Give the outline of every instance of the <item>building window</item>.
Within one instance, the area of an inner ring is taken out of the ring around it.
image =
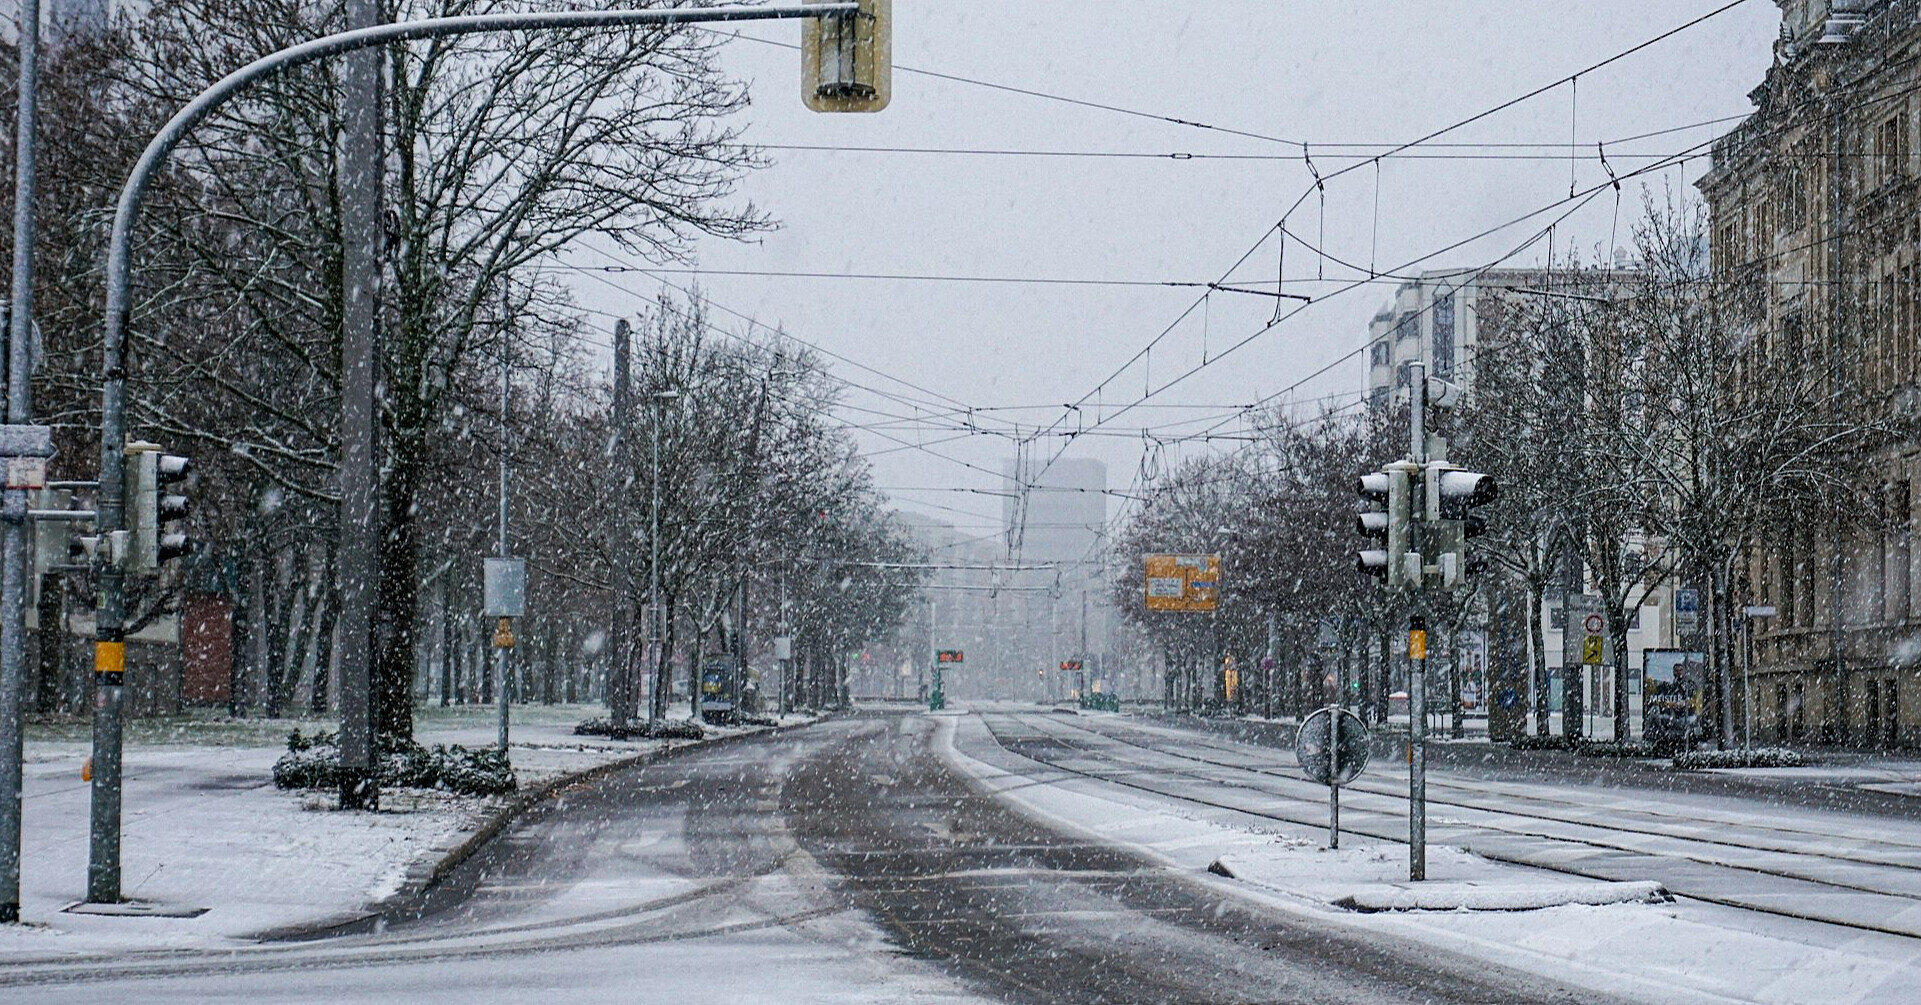
[[[1453,293],[1446,293],[1437,298],[1433,304],[1432,335],[1432,346],[1434,371],[1437,376],[1445,378],[1452,377],[1455,364],[1455,302]]]
[[[1875,151],[1880,169],[1880,179],[1883,184],[1891,183],[1901,178],[1905,172],[1907,157],[1906,131],[1904,127],[1905,114],[1896,114],[1883,121],[1876,132]]]
[[[1418,315],[1414,313],[1403,314],[1395,326],[1395,337],[1397,341],[1403,341],[1418,338],[1419,332]]]
[[[1921,269],[1912,264],[1902,268],[1896,292],[1897,301],[1894,347],[1894,378],[1897,385],[1905,385],[1915,381],[1915,355],[1917,340],[1921,340],[1921,331],[1917,330],[1918,313],[1917,308],[1917,282],[1921,280]]]
[[[1785,172],[1781,202],[1785,211],[1784,229],[1789,232],[1796,232],[1806,228],[1808,221],[1808,189],[1806,173],[1799,163],[1789,165]],[[1799,155],[1791,152],[1790,157]]]
[[[1391,362],[1391,345],[1386,341],[1373,343],[1370,349],[1370,366],[1388,366]]]
[[[1888,593],[1885,620],[1896,623],[1907,618],[1912,586],[1909,575],[1912,544],[1912,500],[1910,483],[1904,479],[1896,481],[1889,486],[1887,524],[1891,530],[1888,560],[1892,583]]]

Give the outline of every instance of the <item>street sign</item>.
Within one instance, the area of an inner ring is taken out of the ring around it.
[[[515,618],[525,616],[526,570],[524,559],[491,557],[484,560],[483,577],[483,616],[497,618]]]
[[[1310,779],[1320,784],[1344,785],[1356,778],[1364,769],[1369,759],[1369,732],[1363,720],[1351,711],[1329,707],[1312,712],[1302,723],[1295,744],[1297,760]],[[1334,751],[1329,742],[1331,721],[1337,712],[1339,717],[1339,749]],[[1333,771],[1337,759],[1338,775]]]
[[[1583,635],[1581,661],[1584,665],[1597,666],[1602,665],[1604,653],[1604,641],[1603,636],[1594,634]]]
[[[937,664],[963,664],[963,650],[953,649],[951,650],[937,650]]]
[[[1748,605],[1743,608],[1743,615],[1750,618],[1776,617],[1779,613],[1778,607],[1773,605]]]
[[[1211,612],[1217,610],[1221,575],[1221,557],[1217,555],[1150,554],[1145,556],[1145,605],[1147,610],[1159,612]]]
[[[1690,588],[1681,588],[1676,590],[1674,596],[1675,626],[1677,633],[1690,634],[1700,631],[1700,598],[1698,589]]]

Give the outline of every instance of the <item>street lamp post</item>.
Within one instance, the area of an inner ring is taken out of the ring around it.
[[[107,255],[102,347],[102,420],[97,529],[104,540],[125,532],[126,506],[126,380],[125,337],[131,298],[133,232],[147,191],[179,145],[195,127],[249,86],[298,66],[398,42],[470,34],[846,16],[859,12],[858,2],[831,2],[757,7],[706,7],[551,11],[460,16],[381,24],[332,34],[267,54],[221,78],[177,111],[146,146],[118,196]],[[96,710],[95,776],[91,812],[87,899],[92,902],[120,901],[119,675],[124,664],[125,571],[108,558],[99,562],[94,664],[103,678]],[[341,680],[342,687],[365,688],[366,680]],[[348,360],[342,371],[361,365],[361,361]]]

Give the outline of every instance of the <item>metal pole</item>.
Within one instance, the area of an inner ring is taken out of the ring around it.
[[[500,413],[499,424],[498,557],[510,558],[509,523],[509,420],[511,400],[511,348],[512,328],[509,292],[503,288],[502,296]],[[510,744],[510,652],[512,636],[508,633],[505,646],[497,636],[496,645],[498,722],[498,747],[503,756],[507,754]],[[501,629],[510,629],[511,619],[501,618]]]
[[[788,677],[790,670],[792,646],[792,625],[789,617],[786,587],[786,578],[784,570],[779,579],[779,609],[780,635],[786,639],[785,650],[789,656],[777,660],[779,673],[778,690],[777,715],[782,717],[788,713]]]
[[[1266,652],[1263,661],[1263,718],[1273,719],[1273,692],[1274,677],[1278,662],[1278,628],[1276,611],[1268,611],[1266,618]]]
[[[342,225],[342,511],[341,558],[343,652],[341,690],[342,807],[351,809],[378,803],[373,785],[369,648],[377,532],[373,456],[375,245],[379,190],[378,108],[379,56],[371,52],[348,62],[343,85],[349,97],[343,133]],[[375,25],[380,10],[374,0],[349,0],[348,30],[270,53],[226,75],[178,110],[141,153],[118,197],[107,253],[102,365],[102,432],[97,528],[108,542],[125,529],[125,336],[130,306],[133,233],[148,187],[192,129],[248,86],[298,66],[399,41],[481,33],[806,18],[858,12],[857,2],[781,6],[563,11],[482,15]],[[99,565],[95,655],[97,682],[93,807],[90,820],[89,901],[119,900],[119,691],[124,669],[124,571],[110,557]]]
[[[631,445],[631,325],[623,318],[614,324],[612,410],[614,460],[618,472],[613,484],[618,488],[613,500],[614,543],[612,561],[610,647],[612,658],[604,697],[612,726],[623,730],[628,724],[637,684],[639,661],[635,659],[631,612],[632,573],[631,490],[634,475]]]
[[[1752,618],[1744,609],[1742,619],[1742,683],[1743,751],[1751,749],[1752,733],[1752,697],[1751,670]],[[1644,680],[1643,689],[1645,708],[1647,684]]]
[[[20,921],[20,870],[22,845],[26,579],[30,561],[26,489],[6,488],[4,495],[4,571],[0,575],[0,924]],[[6,359],[7,419],[11,425],[31,422],[30,362],[33,298],[33,257],[37,74],[40,11],[38,0],[22,0],[19,5],[17,111],[13,278]],[[42,624],[43,638],[59,628]]]
[[[1329,849],[1336,850],[1339,846],[1339,797],[1340,753],[1339,730],[1342,709],[1338,706],[1330,706],[1326,709],[1329,719],[1330,738],[1329,743]]]
[[[665,717],[669,679],[666,669],[666,654],[662,652],[663,629],[660,599],[659,534],[660,527],[659,462],[661,412],[657,403],[650,410],[650,533],[649,645],[655,661],[653,693],[650,702],[650,719],[657,720]]]
[[[341,809],[378,808],[378,777],[374,770],[373,653],[379,539],[376,381],[378,346],[378,219],[381,185],[380,120],[381,56],[369,50],[347,60],[341,76],[346,102],[341,171],[342,284],[341,399],[341,503],[339,530],[341,663],[339,668],[341,776],[338,802]],[[124,299],[125,275],[117,275],[110,255],[108,326],[109,352],[115,354],[124,307],[114,308],[116,286]],[[383,15],[375,0],[351,0],[346,10],[349,29],[372,30]],[[131,180],[116,221],[116,245],[122,216],[131,224],[130,200],[140,197]],[[171,138],[165,130],[155,143],[170,139],[153,166],[185,134],[188,122]],[[145,184],[137,165],[135,180]],[[110,493],[103,478],[102,498]]]
[[[1425,842],[1426,838],[1425,803],[1425,713],[1426,626],[1424,617],[1417,614],[1409,618],[1409,663],[1410,737],[1409,748],[1410,838],[1410,879],[1416,881],[1424,880],[1426,868]]]
[[[1427,635],[1425,618],[1418,612],[1409,617],[1408,649],[1409,659],[1409,703],[1410,880],[1424,880],[1426,868],[1425,841],[1425,739],[1426,723],[1425,682]],[[1420,361],[1410,362],[1410,459],[1418,465],[1426,462],[1424,416],[1426,400],[1425,365]],[[1418,525],[1425,516],[1425,499],[1415,501],[1424,516],[1415,518]],[[1422,583],[1417,580],[1413,588],[1418,599]]]

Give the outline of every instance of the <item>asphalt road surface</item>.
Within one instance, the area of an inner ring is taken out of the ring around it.
[[[979,793],[937,756],[929,717],[872,715],[839,719],[796,731],[700,748],[571,790],[503,835],[406,916],[376,931],[294,943],[13,965],[0,972],[0,995],[8,1001],[474,1001],[811,1002],[1596,1002],[1597,997],[1423,947],[1368,938],[1225,899],[1207,882],[1116,848],[1065,837]]]

